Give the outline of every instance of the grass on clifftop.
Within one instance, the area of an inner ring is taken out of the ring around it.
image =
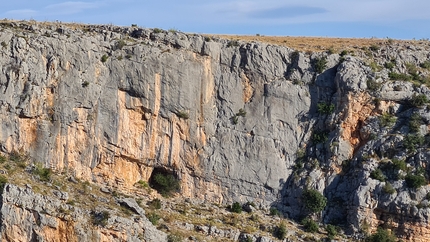
[[[384,44],[394,44],[400,42],[406,42],[415,43],[419,41],[409,40],[411,41],[389,39],[367,38],[343,38],[321,37],[303,37],[281,36],[273,36],[229,35],[212,35],[208,34],[204,36],[214,36],[226,39],[248,41],[246,42],[257,41],[277,45],[286,46],[301,51],[308,52],[319,52],[329,50],[332,52],[337,52],[341,53],[341,51],[346,50],[361,49],[364,47],[374,50],[376,46]]]

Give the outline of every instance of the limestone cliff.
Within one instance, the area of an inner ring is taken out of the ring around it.
[[[301,195],[305,188],[318,189],[329,201],[321,216],[323,222],[342,224],[350,234],[357,234],[366,222],[372,230],[382,224],[392,226],[400,238],[424,241],[430,237],[428,222],[428,185],[413,189],[407,186],[407,175],[428,176],[428,153],[425,142],[405,143],[408,137],[419,139],[428,133],[429,118],[425,100],[417,105],[415,99],[429,96],[427,63],[430,57],[428,43],[412,45],[383,43],[379,46],[353,53],[302,53],[289,48],[262,43],[248,43],[181,33],[131,27],[99,26],[82,26],[20,22],[2,22],[0,30],[0,94],[0,146],[3,153],[23,152],[56,172],[69,174],[77,178],[111,188],[127,190],[140,180],[148,182],[154,172],[172,173],[180,180],[182,196],[212,203],[253,202],[263,207],[275,206],[290,218],[299,219],[305,211]],[[404,171],[384,169],[395,160],[403,160],[408,167]],[[408,121],[412,115],[418,115],[418,126],[413,131]],[[385,115],[395,120],[387,126],[380,120]],[[395,191],[390,194],[383,191],[388,182]],[[384,179],[375,179],[375,169],[381,170]],[[27,219],[26,211],[16,211],[17,216]],[[56,230],[70,225],[57,221]],[[16,208],[3,206],[2,210]]]

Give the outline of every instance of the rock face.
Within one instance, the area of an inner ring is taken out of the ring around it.
[[[0,38],[2,45],[0,49],[0,144],[2,152],[25,151],[35,160],[58,172],[67,172],[78,178],[113,188],[127,189],[140,180],[149,181],[154,172],[171,173],[181,180],[181,196],[217,203],[244,202],[251,201],[263,207],[275,206],[290,218],[298,219],[306,212],[300,197],[305,188],[317,189],[327,197],[328,205],[320,216],[324,222],[337,223],[347,227],[351,233],[358,233],[366,221],[373,231],[378,225],[391,223],[401,238],[425,241],[430,235],[427,204],[429,189],[427,185],[415,189],[407,187],[403,179],[407,173],[426,175],[429,155],[422,142],[409,146],[404,143],[408,133],[426,136],[430,119],[425,105],[410,106],[411,100],[420,95],[429,96],[430,90],[424,85],[428,71],[423,66],[429,58],[429,45],[425,43],[417,46],[383,45],[366,56],[363,51],[353,56],[341,57],[337,54],[319,53],[300,53],[288,48],[261,43],[244,43],[175,32],[162,32],[149,29],[96,26],[73,27],[24,23],[2,23]],[[395,160],[404,160],[409,168],[398,180],[384,171],[385,179],[375,180],[372,171]],[[421,78],[415,83],[393,79],[393,72]],[[411,131],[408,120],[414,112],[419,116],[419,132]],[[380,118],[384,113],[397,118],[391,126],[383,125]],[[54,221],[53,229],[74,227],[65,221]],[[396,192],[387,194],[383,188],[388,182]],[[27,229],[20,231],[20,238],[32,238]],[[25,211],[15,211],[18,215],[30,219],[32,215]],[[19,208],[7,206],[7,196],[1,211]],[[413,76],[410,65],[419,68]],[[393,63],[391,69],[382,67],[387,63]],[[7,218],[5,224],[15,224]],[[39,236],[48,236],[48,231]]]
[[[159,231],[143,216],[137,219],[132,220],[112,215],[106,218],[104,227],[96,227],[92,226],[91,217],[88,217],[89,212],[77,207],[67,204],[63,201],[50,197],[34,193],[31,187],[21,188],[11,184],[7,184],[4,189],[2,196],[1,219],[1,227],[0,240],[3,241],[108,241],[167,241],[167,237],[165,233]]]

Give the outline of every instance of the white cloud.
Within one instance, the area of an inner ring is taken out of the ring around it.
[[[10,18],[16,19],[23,18],[30,18],[36,16],[38,12],[34,10],[30,9],[17,9],[15,10],[11,10],[4,13],[4,16]]]
[[[44,11],[49,11],[51,15],[52,14],[58,15],[71,14],[79,13],[87,9],[91,9],[99,7],[101,4],[98,2],[92,2],[94,3],[86,2],[74,2],[68,1],[70,2],[66,2],[55,4],[49,5],[44,8]]]
[[[202,6],[205,12],[215,18],[218,14],[218,20],[224,22],[245,23],[276,24],[324,22],[389,22],[416,19],[430,19],[428,12],[430,8],[430,1],[426,0],[416,0],[412,2],[408,0],[363,0],[359,1],[353,0],[327,0],[323,1],[307,0],[296,0],[282,1],[268,0],[264,1],[260,0],[236,0],[236,1],[209,3]],[[312,8],[324,9],[327,11],[310,14],[292,14],[286,13],[284,18],[275,17],[262,19],[260,18],[254,18],[255,14],[276,9],[283,10],[288,10],[289,6],[291,9]]]

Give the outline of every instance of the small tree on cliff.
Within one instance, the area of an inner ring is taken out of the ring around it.
[[[302,196],[302,200],[305,206],[309,211],[313,213],[320,212],[324,209],[327,203],[327,199],[318,191],[314,189],[308,189],[303,192]]]
[[[396,241],[396,237],[388,231],[384,229],[380,228],[378,228],[376,232],[367,238],[366,239],[365,241],[368,242],[394,242]]]

